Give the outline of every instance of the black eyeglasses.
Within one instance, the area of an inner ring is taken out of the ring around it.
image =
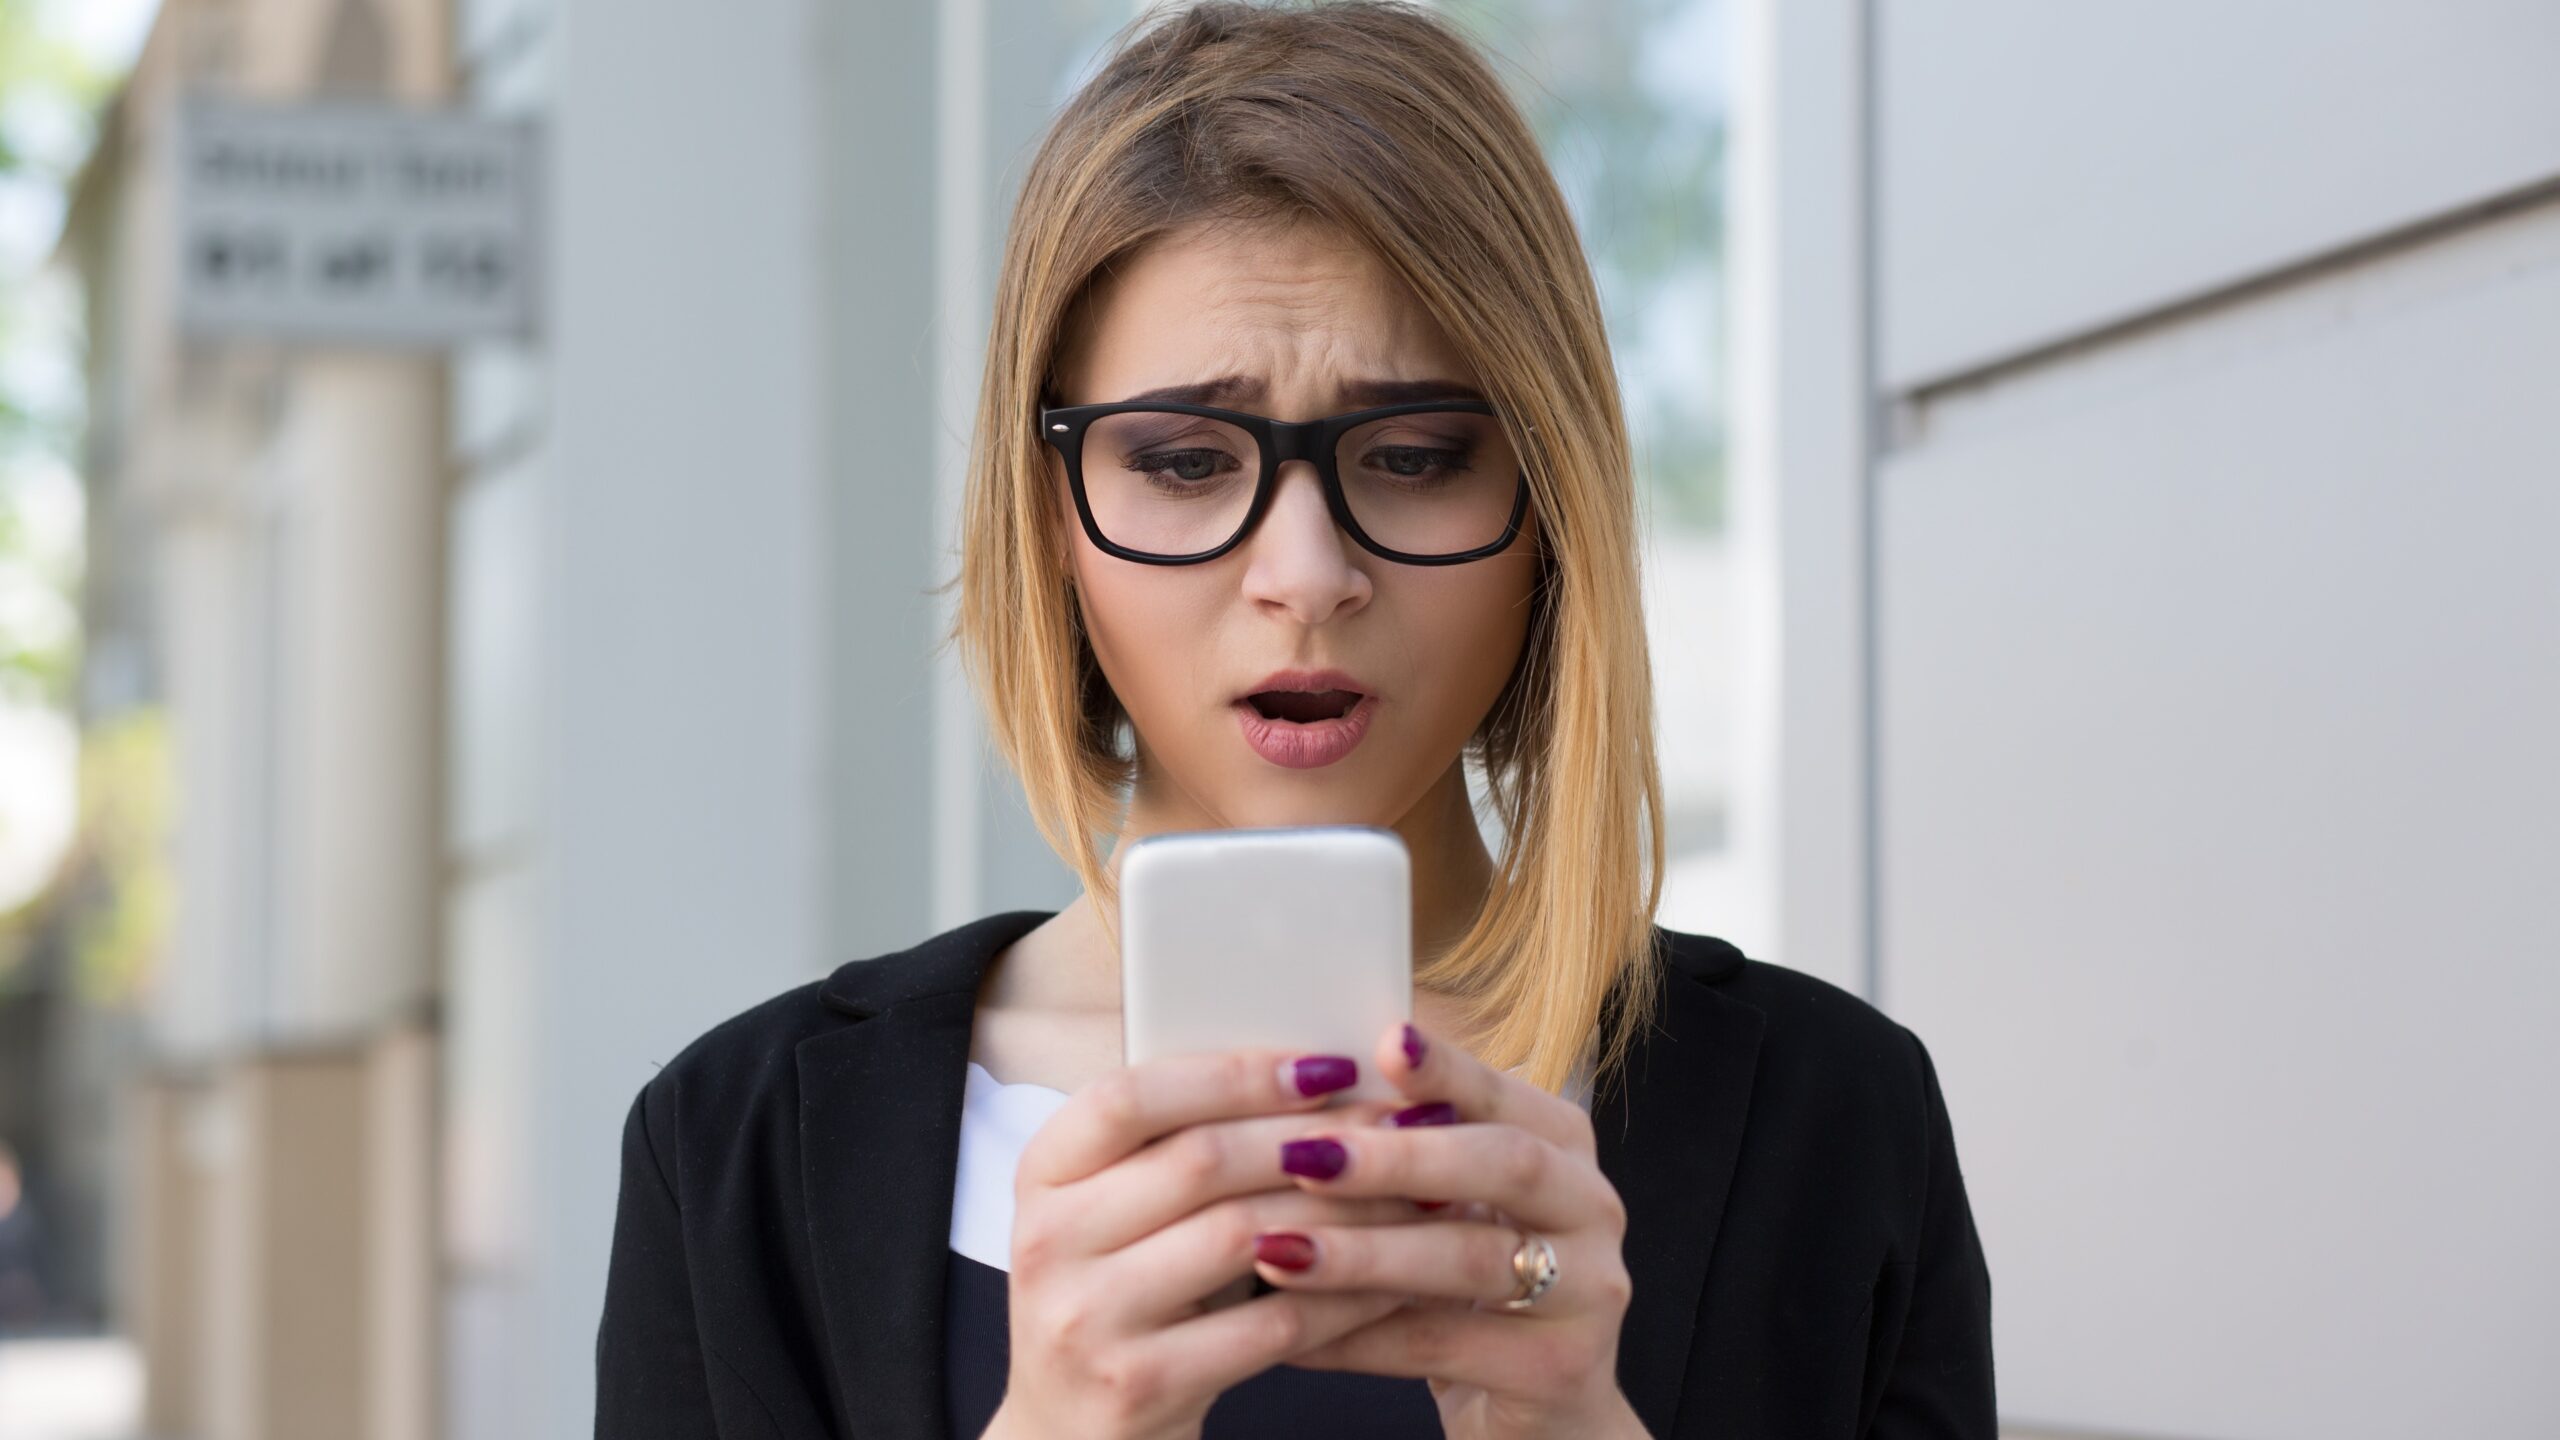
[[[1160,402],[1126,402],[1044,408],[1038,413],[1041,436],[1061,453],[1082,527],[1096,547],[1123,560],[1176,566],[1213,560],[1241,542],[1268,509],[1282,462],[1305,459],[1315,466],[1333,519],[1365,549],[1387,560],[1418,565],[1456,564],[1499,554],[1517,538],[1529,501],[1528,479],[1494,409],[1482,401],[1409,402],[1294,423],[1225,409]]]

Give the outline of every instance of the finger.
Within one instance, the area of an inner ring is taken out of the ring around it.
[[[1325,1097],[1357,1083],[1357,1062],[1349,1057],[1299,1055],[1275,1048],[1257,1047],[1160,1058],[1114,1071],[1073,1094],[1025,1145],[1017,1167],[1017,1187],[1064,1184],[1093,1174],[1162,1135],[1203,1122],[1277,1113],[1317,1111],[1327,1103]]]
[[[1104,1292],[1121,1296],[1132,1330],[1156,1328],[1190,1312],[1205,1298],[1255,1270],[1255,1237],[1268,1232],[1315,1230],[1349,1235],[1372,1226],[1420,1224],[1420,1220],[1396,1201],[1316,1196],[1293,1190],[1274,1190],[1217,1202],[1096,1260],[1096,1281]]]
[[[1553,1233],[1591,1227],[1623,1229],[1624,1210],[1616,1191],[1594,1165],[1515,1125],[1462,1123],[1408,1128],[1354,1127],[1324,1130],[1282,1142],[1281,1167],[1313,1192],[1335,1195],[1444,1197],[1493,1204],[1529,1227]]]
[[[1389,1227],[1304,1226],[1275,1228],[1255,1237],[1256,1268],[1265,1280],[1287,1289],[1372,1290],[1495,1304],[1512,1299],[1519,1287],[1513,1261],[1522,1241],[1519,1231],[1507,1225],[1433,1221]],[[1536,1305],[1540,1316],[1550,1316],[1579,1308],[1576,1301],[1613,1292],[1608,1272],[1624,1268],[1594,1253],[1586,1270],[1584,1250],[1569,1238],[1551,1241],[1558,1253],[1558,1280]]]
[[[1516,1125],[1578,1154],[1596,1154],[1596,1142],[1589,1115],[1573,1102],[1548,1092],[1511,1073],[1494,1069],[1460,1047],[1409,1023],[1389,1028],[1375,1048],[1373,1063],[1412,1102],[1446,1101],[1466,1120]]]
[[[1407,1306],[1323,1344],[1308,1347],[1290,1358],[1289,1363],[1305,1369],[1357,1371],[1386,1376],[1472,1384],[1498,1395],[1535,1395],[1550,1399],[1573,1392],[1579,1385],[1603,1383],[1612,1368],[1613,1356],[1605,1351],[1581,1353],[1565,1339],[1566,1329],[1526,1324],[1520,1315],[1435,1306]],[[1272,1298],[1303,1292],[1277,1291]]]
[[[1026,1228],[1042,1235],[1057,1254],[1101,1254],[1121,1248],[1217,1200],[1261,1192],[1298,1190],[1278,1167],[1282,1144],[1314,1129],[1338,1123],[1356,1126],[1371,1123],[1389,1107],[1383,1102],[1361,1100],[1320,1112],[1199,1123],[1152,1142],[1107,1169],[1017,1205],[1017,1244]]]
[[[1167,1327],[1151,1338],[1135,1342],[1137,1372],[1131,1383],[1149,1387],[1160,1385],[1177,1393],[1218,1393],[1312,1347],[1330,1344],[1394,1313],[1403,1304],[1401,1297],[1370,1293],[1276,1292]]]

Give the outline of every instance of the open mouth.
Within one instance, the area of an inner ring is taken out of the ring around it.
[[[1358,747],[1373,721],[1380,701],[1376,695],[1349,688],[1272,688],[1249,693],[1234,704],[1244,743],[1265,761],[1288,769],[1308,771],[1336,764]],[[1265,678],[1313,686],[1351,677],[1321,673],[1273,675]]]
[[[1247,702],[1263,719],[1301,724],[1310,724],[1343,718],[1364,698],[1359,691],[1333,690],[1318,692],[1275,690],[1254,693],[1246,697]]]

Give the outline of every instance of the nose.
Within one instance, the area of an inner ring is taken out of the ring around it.
[[[1270,505],[1245,543],[1247,562],[1243,584],[1245,596],[1260,606],[1281,612],[1310,627],[1352,612],[1366,604],[1371,592],[1371,579],[1355,558],[1357,544],[1337,526],[1326,504],[1320,480],[1312,463],[1297,459],[1281,463]]]

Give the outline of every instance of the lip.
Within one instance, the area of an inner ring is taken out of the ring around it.
[[[1360,742],[1374,717],[1380,699],[1365,682],[1340,669],[1286,669],[1268,675],[1231,701],[1248,745],[1267,762],[1290,769],[1311,769],[1333,764],[1349,754]],[[1339,690],[1357,693],[1361,697],[1346,714],[1329,720],[1301,723],[1266,718],[1251,704],[1251,695],[1275,689],[1316,693]]]
[[[1313,769],[1333,764],[1348,755],[1364,737],[1379,702],[1375,695],[1363,691],[1360,699],[1344,716],[1304,724],[1264,718],[1247,699],[1237,699],[1232,705],[1248,745],[1266,761],[1290,769]],[[1348,684],[1323,686],[1327,689],[1353,689]],[[1302,688],[1294,685],[1264,688]]]
[[[1365,697],[1375,694],[1368,684],[1338,669],[1310,670],[1292,669],[1275,672],[1254,684],[1235,698],[1241,701],[1256,693],[1277,690],[1300,691],[1314,693],[1335,690],[1358,692]]]

